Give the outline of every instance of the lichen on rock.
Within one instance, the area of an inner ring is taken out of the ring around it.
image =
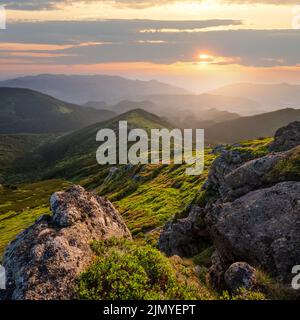
[[[52,212],[52,216],[43,216],[38,219],[35,224],[17,236],[15,240],[10,243],[4,254],[3,263],[7,273],[7,282],[6,299],[15,299],[44,300],[51,299],[69,299],[74,298],[75,278],[93,261],[93,253],[90,247],[90,243],[95,240],[101,240],[113,237],[122,237],[131,238],[131,234],[117,211],[109,201],[86,191],[81,186],[73,186],[66,191],[54,193],[50,200]]]

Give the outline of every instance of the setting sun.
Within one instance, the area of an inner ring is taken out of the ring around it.
[[[211,59],[211,56],[207,54],[199,54],[199,56],[198,56],[200,60],[207,60]]]
[[[202,53],[198,55],[198,58],[201,65],[207,65],[214,61],[214,57],[210,55],[205,53]]]

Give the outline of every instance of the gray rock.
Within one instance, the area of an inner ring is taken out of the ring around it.
[[[253,290],[257,287],[258,282],[256,276],[255,269],[248,264],[244,262],[236,262],[231,265],[225,273],[224,276],[224,280],[227,288],[231,293],[235,293],[236,292],[240,289]]]
[[[228,151],[224,151],[213,163],[210,169],[209,173],[208,178],[203,187],[203,189],[212,189],[216,191],[221,191],[220,186],[224,184],[224,180],[225,176],[243,164],[251,159],[251,154],[243,153],[236,150],[232,150]]]
[[[196,254],[199,252],[199,248],[209,237],[208,233],[205,227],[201,222],[203,222],[203,216],[204,210],[196,206],[194,206],[190,212],[189,216],[184,219],[180,219],[176,221],[171,221],[165,226],[163,231],[160,236],[158,244],[160,250],[169,256],[177,255],[182,256],[191,256]]]
[[[220,154],[225,151],[226,151],[226,149],[227,145],[223,145],[221,144],[216,146],[212,149],[211,154]]]
[[[225,176],[219,189],[224,201],[232,200],[244,195],[249,192],[275,183],[280,182],[280,176],[276,177],[271,177],[270,174],[275,165],[280,161],[288,158],[289,154],[287,153],[280,153],[268,155],[264,157],[247,162],[229,173]]]
[[[299,264],[300,252],[300,182],[284,182],[269,188],[253,191],[232,202],[216,205],[208,212],[205,219],[214,242],[221,257],[224,265],[229,265],[237,261],[245,261],[253,266],[259,266],[281,281],[290,284],[292,278],[291,271],[293,266]]]
[[[237,150],[225,151],[215,160],[211,167],[208,178],[202,189],[206,191],[205,195],[207,199],[203,203],[204,208],[199,208],[187,218],[179,221],[169,223],[162,234],[160,240],[160,248],[169,254],[187,255],[187,253],[196,253],[197,245],[203,240],[203,235],[194,230],[205,230],[208,234],[217,250],[213,256],[208,276],[214,288],[222,289],[226,288],[225,277],[226,270],[234,263],[238,261],[244,261],[252,266],[261,268],[283,283],[290,285],[292,277],[291,271],[293,266],[300,264],[300,186],[297,160],[299,156],[299,148],[300,140],[299,131],[300,123],[299,121],[277,131],[273,146],[275,151],[288,150],[278,153],[273,153],[261,158],[253,160],[254,154]],[[228,271],[229,276],[233,275]]]
[[[175,255],[186,256],[190,256],[199,253],[199,249],[203,243],[203,241],[208,241],[209,237],[204,221],[204,217],[206,213],[204,209],[194,205],[188,217],[184,219],[180,219],[176,221],[171,221],[166,224],[160,236],[158,244],[160,250],[167,254],[169,256]],[[213,163],[207,180],[202,189],[213,189],[219,193],[221,190],[221,186],[223,186],[225,177],[236,168],[248,160],[252,156],[249,154],[243,154],[238,151],[224,151]]]
[[[93,258],[93,253],[90,247],[91,241],[105,239],[112,237],[124,237],[131,238],[130,233],[119,214],[110,202],[91,193],[87,192],[80,186],[73,186],[68,191],[55,193],[51,198],[52,216],[44,216],[38,219],[35,224],[20,234],[7,248],[4,255],[3,264],[7,273],[7,290],[6,294],[8,299],[31,299],[35,300],[60,299],[74,299],[74,280],[91,262]]]
[[[271,143],[269,147],[270,151],[277,151],[275,152],[289,150],[299,145],[300,145],[300,121],[295,121],[297,122],[290,123],[288,126],[278,129],[275,135],[274,142]]]

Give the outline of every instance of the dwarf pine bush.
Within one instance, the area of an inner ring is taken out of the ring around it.
[[[128,300],[135,299],[139,300],[160,299],[193,299],[193,289],[178,283],[173,269],[168,259],[157,250],[148,245],[142,246],[130,241],[122,239],[111,239],[105,241],[95,242],[91,245],[97,257],[92,264],[86,271],[82,273],[77,282],[77,293],[79,299],[98,300]]]

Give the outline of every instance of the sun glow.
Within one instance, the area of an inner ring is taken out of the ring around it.
[[[206,53],[201,53],[198,55],[198,59],[201,65],[207,65],[214,61],[214,57]]]
[[[211,59],[211,56],[207,54],[201,53],[203,54],[199,54],[199,59],[202,60],[207,60]]]

